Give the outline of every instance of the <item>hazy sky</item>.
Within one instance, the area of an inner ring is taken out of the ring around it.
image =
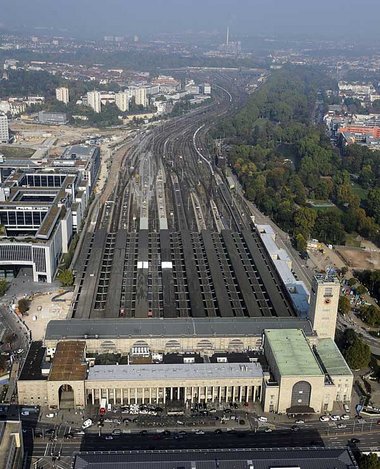
[[[67,29],[69,33],[84,37],[94,37],[106,34],[141,34],[162,32],[201,31],[224,30],[228,23],[232,33],[278,35],[287,34],[303,34],[307,33],[324,37],[343,36],[353,39],[367,36],[380,38],[379,18],[380,14],[380,0],[133,0],[0,0],[0,24],[4,26],[23,28],[48,27],[56,29],[59,35],[59,29]]]

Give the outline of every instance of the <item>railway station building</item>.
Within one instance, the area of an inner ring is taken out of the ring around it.
[[[66,339],[53,339],[57,324],[48,331],[44,346],[35,346],[39,351],[29,355],[18,383],[19,404],[47,405],[54,408],[69,407],[81,408],[88,404],[99,405],[102,398],[115,405],[138,403],[158,403],[164,405],[179,403],[184,406],[199,402],[216,403],[237,402],[241,403],[260,402],[265,412],[318,413],[332,410],[334,402],[350,402],[353,379],[352,374],[332,339],[328,338],[319,339],[306,320],[300,320],[299,325],[304,327],[287,329],[284,322],[272,322],[273,328],[269,329],[270,321],[248,328],[253,321],[237,320],[234,326],[206,320],[192,320],[192,330],[186,328],[186,319],[182,327],[182,320],[165,323],[166,337],[157,337],[163,331],[157,324],[156,337],[149,338],[148,330],[160,320],[147,319],[140,329],[131,324],[129,350],[122,348],[128,359],[125,365],[116,363],[108,365],[96,364],[95,354],[107,351],[117,352],[112,346],[112,340],[92,342],[88,338],[76,339],[66,330]],[[181,327],[182,334],[176,334],[176,327]]]

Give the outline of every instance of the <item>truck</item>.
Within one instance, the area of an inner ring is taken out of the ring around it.
[[[102,398],[100,403],[99,412],[100,415],[104,415],[107,411],[107,400],[104,398]]]

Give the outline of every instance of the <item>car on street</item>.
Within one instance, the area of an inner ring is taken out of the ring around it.
[[[302,419],[299,419],[294,422],[298,425],[303,424],[306,422]]]
[[[195,430],[195,432],[194,433],[198,435],[203,435],[206,433],[202,430]]]
[[[113,435],[121,435],[122,431],[119,429],[113,429],[112,434]]]
[[[105,440],[113,440],[113,436],[111,435],[106,435],[105,438]]]
[[[266,422],[268,421],[267,417],[263,416],[259,416],[261,417],[258,417],[258,421],[262,422]]]
[[[264,431],[267,433],[274,431],[271,429],[273,428],[268,427],[267,428],[266,427]]]
[[[331,415],[330,418],[332,421],[338,421],[340,420],[340,416],[338,415]]]
[[[83,422],[82,427],[84,429],[91,427],[93,423],[91,419],[87,419]]]
[[[343,423],[339,423],[338,425],[337,423],[337,428],[340,429],[346,428],[347,426],[347,425]]]
[[[330,419],[331,418],[327,415],[324,415],[320,416],[319,420],[322,422],[328,422]]]
[[[46,413],[46,418],[54,418],[55,416],[55,414],[53,413],[48,413],[47,415]]]
[[[342,416],[341,414],[341,420],[349,420],[350,418],[351,417],[347,414],[343,414]]]

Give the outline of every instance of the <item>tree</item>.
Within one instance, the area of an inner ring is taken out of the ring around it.
[[[315,221],[314,236],[319,240],[328,244],[344,244],[345,238],[345,233],[344,228],[340,220],[340,213],[335,210],[327,210],[319,212],[316,222]]]
[[[367,289],[362,285],[358,285],[356,288],[356,293],[359,295],[364,295],[367,291]]]
[[[294,217],[295,231],[302,234],[302,236],[306,239],[309,237],[314,227],[317,216],[316,211],[306,207],[302,207],[295,212]]]
[[[343,277],[347,274],[349,269],[348,268],[347,266],[343,266],[341,269],[341,274]]]
[[[360,316],[362,320],[370,326],[376,326],[380,324],[380,309],[373,305],[365,305],[360,308]]]
[[[72,286],[74,282],[74,277],[73,272],[69,269],[64,269],[59,273],[58,278],[62,285],[62,286],[69,287],[67,286]]]
[[[359,462],[359,469],[380,469],[380,462],[377,455],[375,453],[371,453],[367,455],[362,454],[360,457]]]
[[[380,188],[377,188],[373,189],[368,192],[367,203],[368,209],[370,214],[374,217],[376,222],[380,224]]]
[[[344,296],[340,296],[339,301],[338,309],[340,313],[344,315],[349,313],[351,309],[350,301],[349,301],[348,297]]]
[[[23,315],[28,311],[30,306],[30,302],[29,300],[25,298],[21,298],[18,302],[18,308],[19,312]]]
[[[348,285],[351,287],[353,287],[357,282],[357,280],[353,277],[351,277],[348,281]]]
[[[8,282],[4,279],[0,279],[0,298],[2,295],[3,297],[6,292],[8,288]]]
[[[371,357],[371,352],[369,346],[360,339],[358,335],[356,337],[351,345],[347,349],[344,355],[347,362],[351,369],[355,370],[359,370],[368,367]]]
[[[307,249],[307,242],[304,237],[301,233],[297,233],[296,238],[296,249],[300,252],[305,252]]]

